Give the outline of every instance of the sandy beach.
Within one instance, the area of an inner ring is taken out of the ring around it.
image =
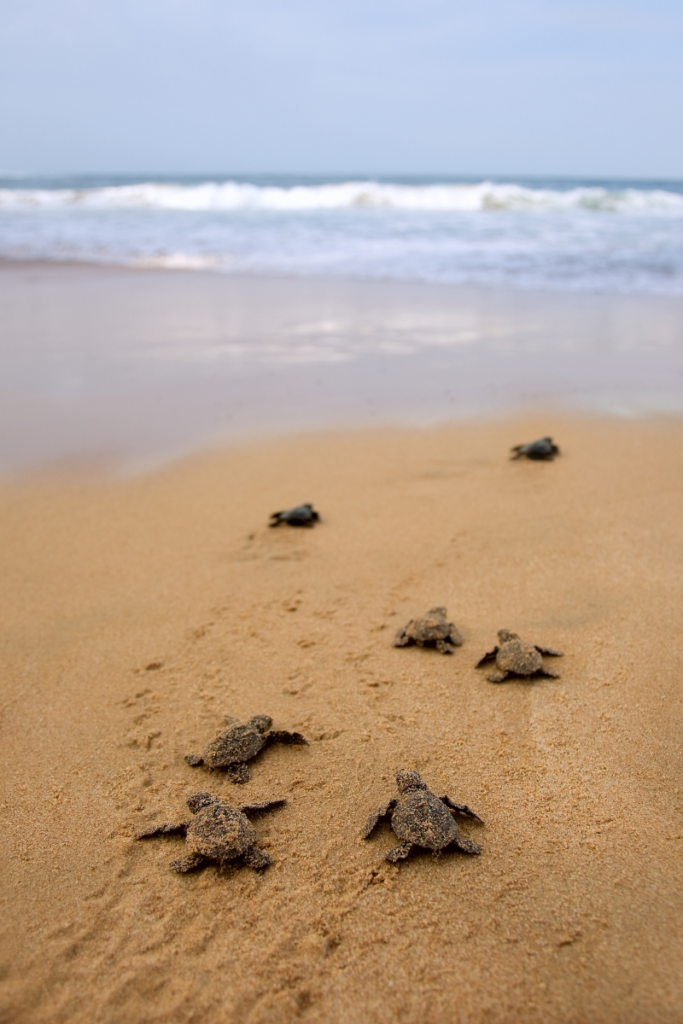
[[[672,3],[333,3],[224,0],[64,3],[9,0],[0,18],[0,1024],[683,1024],[683,142],[675,127],[683,104],[683,8]]]
[[[245,442],[187,458],[135,477],[53,473],[6,480],[0,489],[2,667],[2,891],[0,1019],[8,1024],[118,1024],[124,1022],[423,1024],[644,1024],[679,1024],[683,999],[683,800],[680,756],[683,424],[678,417],[620,418],[551,412],[421,427],[325,431]],[[275,861],[263,874],[232,865],[179,876],[168,868],[183,846],[178,836],[136,842],[138,830],[186,815],[185,798],[201,789],[238,803],[285,797],[285,807],[254,819],[259,842]],[[394,796],[396,769],[415,768],[433,790],[471,806],[485,821],[462,826],[483,848],[482,856],[419,854],[394,867],[383,860],[395,840],[386,825],[365,842],[358,836],[368,813]],[[308,737],[306,747],[273,746],[257,758],[244,787],[184,762],[184,755],[204,748],[228,714],[244,719],[260,713]],[[561,678],[492,685],[474,665],[504,627],[565,653],[554,665]],[[465,642],[453,655],[391,645],[396,629],[436,604],[446,605]],[[314,501],[323,521],[311,531],[267,527],[269,512],[303,501]],[[509,462],[509,446],[548,433],[563,452],[553,463]]]

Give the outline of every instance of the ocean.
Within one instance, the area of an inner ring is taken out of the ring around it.
[[[433,282],[526,289],[683,295],[683,181],[649,181],[521,178],[487,179],[408,177],[179,176],[141,175],[134,176],[0,177],[0,257],[253,274]]]

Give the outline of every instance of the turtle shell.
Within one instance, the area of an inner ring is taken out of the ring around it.
[[[401,841],[408,842],[431,850],[440,850],[458,839],[460,834],[453,816],[441,800],[429,790],[419,790],[410,792],[400,799],[392,817],[391,825],[394,832]]]
[[[228,861],[240,856],[253,847],[256,841],[256,832],[245,815],[237,809],[222,803],[214,803],[200,810],[187,829],[187,845],[191,851],[218,861]]]
[[[256,756],[265,745],[265,737],[251,722],[241,725],[233,726],[224,731],[209,744],[204,755],[204,761],[208,768],[222,768],[232,764],[245,762]]]
[[[502,643],[496,657],[496,664],[499,669],[522,676],[531,676],[544,666],[541,654],[533,645],[516,637]]]
[[[430,610],[423,619],[412,620],[406,628],[405,632],[410,638],[423,644],[431,643],[449,638],[454,625],[446,620],[446,609],[439,607]]]

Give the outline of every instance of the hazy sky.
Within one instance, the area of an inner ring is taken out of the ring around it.
[[[683,177],[683,2],[675,0],[328,0],[0,0],[0,171],[59,172],[77,171],[515,173]]]

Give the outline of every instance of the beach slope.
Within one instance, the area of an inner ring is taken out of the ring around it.
[[[142,477],[113,480],[49,477],[8,482],[0,490],[2,711],[2,917],[0,923],[0,1020],[14,1024],[109,1024],[129,1022],[423,1024],[680,1023],[683,1000],[683,807],[680,613],[683,583],[683,424],[680,419],[623,420],[539,417],[422,429],[344,432],[293,437],[200,455]],[[275,861],[263,874],[237,866],[178,875],[168,865],[183,849],[178,836],[136,842],[138,830],[187,815],[185,798],[201,789],[238,803],[286,797],[284,808],[253,819],[260,844]],[[383,860],[395,840],[386,825],[365,842],[359,834],[368,813],[394,796],[398,768],[416,769],[433,790],[473,807],[486,824],[463,823],[464,833],[483,846],[482,856],[419,854],[396,867]],[[203,750],[228,714],[244,719],[258,713],[272,716],[275,728],[301,730],[308,747],[272,746],[253,762],[250,782],[236,787],[222,774],[188,766],[183,755]],[[503,627],[565,653],[552,664],[561,678],[492,684],[474,666]],[[453,655],[391,645],[396,630],[434,605],[445,605],[465,640]],[[563,451],[553,463],[509,462],[509,446],[551,432]],[[266,527],[271,511],[312,500],[323,519],[313,530]]]

